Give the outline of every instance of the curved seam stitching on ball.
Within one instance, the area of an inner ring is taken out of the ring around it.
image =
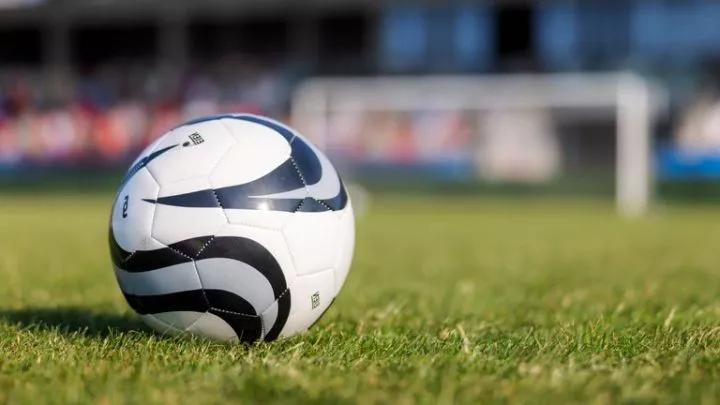
[[[207,177],[209,178],[225,157],[232,151],[233,147],[237,145],[237,141],[233,136],[231,132],[230,134],[229,134],[233,141],[233,145],[230,147],[225,151],[223,153],[218,160],[213,166],[210,170],[210,172]],[[230,131],[224,123],[223,124],[228,132],[229,131]],[[211,182],[211,186],[214,187],[212,184]]]
[[[191,259],[191,262],[194,269],[200,286],[200,290],[206,302],[208,309],[204,312],[207,313],[212,307],[208,298],[199,273],[197,266],[196,259],[202,251],[202,250],[206,249],[210,242],[214,240],[215,236],[213,235],[209,241],[208,241],[195,258],[192,258],[186,255],[185,256]]]
[[[174,326],[166,322],[159,319],[154,315],[156,314],[146,314],[146,316],[149,316],[159,323],[163,324],[166,327],[175,331],[180,332],[184,332],[187,330],[185,329],[181,329]],[[165,334],[169,331],[166,331],[161,334]],[[193,324],[195,323],[194,321]]]
[[[262,318],[262,314],[248,314],[234,311],[226,310],[210,306],[210,309],[226,313],[251,317],[256,318]],[[272,307],[272,305],[279,301],[283,297],[291,290],[289,285],[273,302],[263,313]],[[322,271],[332,270],[331,269],[327,269]]]
[[[207,178],[213,195],[226,220],[226,225],[230,223],[229,218],[215,189],[215,187],[210,180],[212,174],[223,160],[231,151],[233,147],[229,147],[218,159],[210,170]],[[207,314],[213,308],[208,298],[199,273],[195,259],[197,259],[203,251],[207,249],[212,242],[216,239],[216,235],[212,235],[210,240],[208,240],[202,248],[198,252],[193,260],[193,265],[200,285],[200,289],[206,301],[208,307]],[[219,119],[220,124],[224,127],[232,141],[234,146],[238,143],[229,127],[224,123],[223,119]]]
[[[199,273],[196,260],[204,250],[206,250],[209,245],[215,240],[216,236],[212,235],[211,237],[198,252],[194,259],[192,259],[192,263],[198,279],[200,285],[200,289],[206,301],[208,307],[207,314],[212,307],[207,296],[205,289],[202,282],[202,279]]]
[[[278,307],[278,314],[279,312],[279,302],[284,296],[290,292],[291,286],[292,285],[288,285],[284,291],[280,294],[278,296],[275,300],[263,313],[270,309],[271,308],[273,304],[277,303]],[[274,328],[278,321],[277,316],[275,320],[275,321],[268,332]],[[265,338],[265,334],[263,334],[263,339]],[[263,325],[263,331],[264,329],[264,323]]]
[[[212,235],[208,241],[204,244],[193,259],[193,261],[197,260],[199,257],[216,238],[216,235]]]
[[[229,222],[228,225],[234,225],[247,226],[253,228],[259,229],[265,231],[272,231],[281,232],[284,228],[284,226],[278,227],[268,227],[252,224],[241,220],[239,221],[233,222]]]
[[[189,329],[199,322],[201,318],[202,318],[209,312],[205,311],[194,321],[189,325],[186,327],[182,329],[182,331],[187,332],[189,332]]]
[[[275,302],[279,301],[282,297],[288,293],[290,289],[290,286],[289,286],[276,298]],[[268,308],[269,310],[269,307]]]
[[[190,261],[194,262],[194,258],[178,249],[168,245],[166,245],[167,248],[176,253],[186,258],[192,260]]]
[[[226,224],[230,224],[231,223],[228,215],[224,207],[221,202],[221,200],[211,183],[211,191],[214,196],[216,201],[217,201],[218,205],[226,219]]]
[[[124,264],[128,262],[137,252],[137,250],[132,252],[126,258],[122,260],[121,259],[121,264]]]
[[[305,203],[305,200],[301,200],[298,206],[294,211],[294,213],[300,212],[299,211]]]
[[[232,314],[251,317],[263,319],[258,315],[254,315],[225,310],[214,307],[210,304],[198,270],[195,261],[200,255],[216,238],[216,235],[213,235],[198,252],[193,260],[193,264],[200,283],[201,290],[205,298],[208,305],[208,309],[224,313]],[[218,194],[215,189],[213,183],[210,184],[212,193],[218,205],[226,219],[226,223],[230,224],[231,222]],[[217,168],[226,155],[230,152],[231,148],[228,149],[218,160],[210,171],[210,175]],[[224,121],[220,118],[219,122],[221,123],[236,144],[237,142],[234,138],[230,129]]]
[[[192,257],[177,249],[170,246],[167,246],[170,250],[182,256],[191,260],[191,263],[196,273],[200,287],[200,290],[205,298],[208,310],[212,308],[204,288],[202,284],[202,281],[196,266],[195,258]],[[211,240],[214,240],[214,236],[212,238]]]
[[[306,181],[299,168],[294,158],[291,153],[290,158],[292,164],[299,176],[301,181],[305,188],[309,198],[313,199],[318,203],[326,208],[330,211],[334,211],[326,204],[322,201],[313,196]],[[301,204],[295,212],[298,212],[302,205],[302,201]],[[293,140],[297,138],[296,136]]]
[[[209,309],[229,314],[245,316],[253,318],[261,318],[261,315],[254,314],[248,314],[240,312],[233,311],[227,310],[222,309],[210,306]]]
[[[323,201],[318,199],[313,196],[311,196],[311,198],[321,205],[328,209],[330,211],[335,211],[324,202]]]
[[[289,256],[291,257],[291,261],[296,275],[297,273],[297,260],[291,248],[288,240],[286,234],[285,236],[285,232],[279,232],[282,236],[285,243],[285,245],[289,248],[287,249]],[[283,292],[277,299],[279,300],[285,292]],[[287,285],[286,291],[290,289],[290,285]],[[286,284],[288,284],[287,281],[286,279]]]
[[[218,195],[217,195],[214,184],[210,180],[213,173],[226,156],[230,153],[233,148],[232,146],[225,151],[224,151],[218,160],[212,167],[209,173],[206,177],[210,185],[210,188],[217,202],[223,213],[226,218],[226,222],[229,223],[229,218],[227,215]],[[232,140],[233,146],[237,145],[237,141],[233,135],[233,131],[225,124],[223,119],[217,120],[222,124],[225,129]]]
[[[279,309],[279,302],[290,290],[290,286],[287,286],[285,290],[280,294],[278,296],[269,307],[264,310],[260,316],[262,322],[262,314],[263,314],[269,310],[272,306],[273,305],[277,303],[278,307],[278,311]],[[264,339],[266,335],[264,325],[261,321],[261,328],[263,332],[262,334],[262,338]],[[277,322],[277,317],[274,322],[270,329],[274,327]]]
[[[224,117],[217,120],[218,121],[219,121],[222,126],[223,126],[235,143],[237,143],[237,141],[233,135],[234,133],[235,132],[231,130],[224,121],[224,120],[229,118],[231,119],[235,119],[231,117]],[[230,149],[229,147],[228,152]]]
[[[297,164],[294,158],[291,153],[290,158],[291,162],[293,166],[298,174],[301,181],[308,192],[309,195],[310,193],[308,187],[308,185]]]

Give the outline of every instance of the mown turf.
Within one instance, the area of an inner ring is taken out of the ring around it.
[[[287,340],[250,347],[223,345],[199,340],[166,338],[149,333],[127,308],[112,276],[106,246],[106,227],[110,195],[0,195],[0,403],[186,404],[271,403],[299,404],[308,402],[382,404],[519,403],[715,403],[720,397],[720,209],[694,207],[659,210],[646,220],[629,222],[615,217],[610,206],[589,202],[486,200],[467,197],[446,200],[423,198],[376,198],[368,215],[359,220],[356,259],[345,289],[326,317],[307,334]]]

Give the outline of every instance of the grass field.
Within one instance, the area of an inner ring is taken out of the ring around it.
[[[346,287],[328,315],[307,334],[287,340],[247,347],[153,335],[132,315],[119,292],[110,267],[106,243],[106,228],[110,197],[106,194],[40,196],[23,193],[0,196],[0,403],[187,404],[346,402],[369,404],[532,403],[716,403],[720,398],[720,207],[667,207],[645,220],[629,222],[616,218],[610,206],[597,202],[579,202],[491,200],[466,197],[441,201],[424,198],[377,197],[368,215],[359,220],[356,256]]]

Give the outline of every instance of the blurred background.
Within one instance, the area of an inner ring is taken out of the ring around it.
[[[178,123],[201,115],[234,112],[260,113],[293,124],[328,151],[347,176],[369,186],[437,187],[497,191],[520,188],[539,192],[617,194],[618,170],[639,173],[630,188],[652,181],[651,195],[712,197],[720,174],[720,2],[707,0],[453,1],[301,0],[0,0],[0,178],[3,184],[53,180],[63,173],[87,176],[120,172],[150,141]],[[632,72],[644,90],[623,110],[623,90],[634,82],[595,80],[615,72]],[[623,138],[643,137],[646,125],[650,139],[622,152]],[[625,115],[636,117],[624,127]]]

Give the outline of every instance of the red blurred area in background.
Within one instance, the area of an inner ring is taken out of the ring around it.
[[[16,79],[0,100],[0,165],[110,165],[129,160],[154,139],[183,121],[203,115],[237,112],[264,114],[283,120],[285,114],[279,106],[284,103],[284,96],[276,91],[278,78],[265,71],[261,80],[238,78],[229,86],[222,87],[208,78],[198,77],[189,80],[175,96],[150,97],[146,94],[132,94],[122,97],[114,95],[120,92],[100,80],[87,80],[75,90],[78,94],[70,101],[51,103],[44,101],[39,87],[34,89],[30,80]]]

